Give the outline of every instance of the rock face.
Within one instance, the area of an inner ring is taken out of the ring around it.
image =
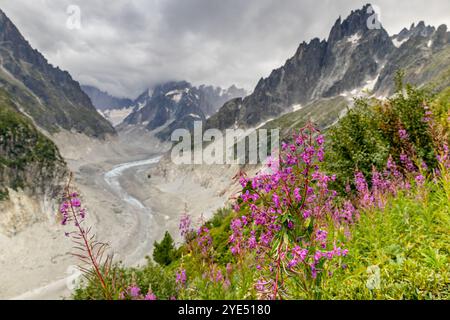
[[[385,66],[381,72],[378,80],[375,86],[374,90],[380,94],[387,95],[392,93],[392,85],[396,70],[401,69],[405,71],[405,81],[419,85],[436,80],[441,82],[435,88],[445,87],[449,85],[449,79],[444,79],[443,76],[449,70],[450,64],[450,32],[447,32],[447,25],[442,25],[437,28],[430,26],[426,26],[422,20],[416,25],[413,24],[409,29],[403,29],[399,34],[392,37],[393,42],[396,46],[396,50],[390,55]]]
[[[275,70],[266,78],[260,80],[252,94],[241,100],[233,100],[226,103],[215,115],[208,119],[205,127],[223,129],[233,126],[240,127],[254,127],[270,119],[276,118],[285,113],[291,112],[297,106],[304,106],[320,99],[335,97],[341,95],[345,96],[364,89],[372,90],[376,95],[387,96],[393,92],[393,81],[396,71],[403,68],[406,72],[405,80],[419,85],[435,79],[444,70],[449,68],[450,62],[448,58],[449,42],[449,33],[444,25],[437,29],[427,26],[423,22],[404,30],[391,38],[381,24],[374,29],[370,23],[373,13],[371,5],[366,5],[361,9],[354,11],[343,21],[339,18],[331,29],[327,40],[312,39],[309,43],[302,42],[293,57],[287,60],[283,66]]]
[[[114,128],[96,111],[89,98],[81,89],[79,83],[73,80],[69,73],[49,64],[42,54],[32,48],[5,14],[0,9],[0,86],[10,93],[21,110],[33,119],[37,125],[51,132],[55,132],[61,128],[84,133],[90,136],[101,137],[110,134],[115,134]]]
[[[81,88],[89,97],[97,110],[104,110],[121,109],[126,108],[132,105],[133,101],[127,98],[118,98],[111,95],[106,92],[102,91],[95,87],[86,85],[82,85]]]
[[[45,214],[57,212],[57,204],[67,172],[66,166],[55,144],[38,131],[29,118],[22,114],[17,108],[10,97],[4,90],[0,89],[0,234],[13,235],[32,223],[48,218]]]
[[[245,95],[245,91],[232,86],[226,90],[216,87],[201,85],[203,86],[196,87],[185,81],[179,81],[177,82],[170,82],[158,85],[152,90],[147,90],[138,97],[134,103],[134,110],[123,122],[122,126],[129,125],[143,125],[147,129],[151,131],[156,130],[156,136],[162,140],[169,140],[171,134],[175,129],[182,128],[192,130],[194,121],[200,121],[204,122],[210,115],[215,113],[223,104],[226,101],[240,95]]]

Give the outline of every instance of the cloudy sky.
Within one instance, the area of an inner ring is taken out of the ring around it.
[[[196,84],[210,84],[224,86],[235,84],[251,91],[260,77],[265,77],[294,53],[299,43],[315,37],[326,38],[331,27],[339,15],[346,17],[352,9],[360,8],[369,1],[346,0],[126,0],[0,0],[0,8],[7,14],[33,46],[43,53],[52,64],[69,71],[75,79],[84,84],[91,84],[118,96],[134,97],[145,89],[163,81],[184,79]],[[446,0],[379,0],[370,2],[380,8],[382,25],[392,34],[421,20],[436,26],[445,23],[450,26],[450,1]],[[75,4],[80,10],[81,24],[79,30],[73,20],[78,14],[70,10]]]

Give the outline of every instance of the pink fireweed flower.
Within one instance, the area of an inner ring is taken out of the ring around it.
[[[133,285],[128,288],[129,295],[133,298],[136,298],[140,296],[140,288],[138,286],[134,285]]]
[[[389,156],[386,167],[388,172],[389,173],[393,175],[393,176],[398,178],[399,177],[401,176],[400,172],[398,171],[397,166],[394,161],[393,162],[392,156]]]
[[[157,298],[155,294],[153,292],[149,291],[144,298],[144,300],[152,301],[157,300]],[[171,296],[171,300],[175,300],[176,299],[172,299],[173,298],[175,297],[172,297]]]
[[[249,249],[253,249],[256,248],[257,244],[257,241],[255,235],[253,235],[249,238],[248,243],[248,247]]]
[[[275,208],[279,208],[280,207],[280,203],[279,196],[277,194],[273,194],[272,199],[272,200],[274,204]]]
[[[231,263],[227,263],[226,267],[226,271],[229,276],[232,272],[233,270],[233,265]]]
[[[217,270],[215,276],[213,280],[214,282],[219,283],[224,281],[224,278],[221,270]]]
[[[295,145],[284,143],[279,159],[279,171],[263,174],[248,179],[252,186],[241,193],[239,206],[242,212],[247,212],[246,219],[233,220],[231,224],[230,249],[233,254],[242,254],[245,250],[255,253],[257,265],[256,272],[262,276],[255,286],[263,297],[277,298],[285,293],[286,288],[279,282],[281,269],[294,274],[316,274],[323,271],[322,264],[317,268],[315,260],[335,258],[334,251],[329,249],[331,245],[327,232],[328,224],[338,224],[347,230],[344,225],[352,221],[357,212],[350,204],[343,208],[334,201],[338,192],[329,189],[330,182],[336,180],[336,176],[329,176],[319,171],[319,164],[324,158],[323,148],[324,138],[309,125],[294,137]],[[253,201],[254,195],[258,195],[258,201]],[[369,192],[366,183],[365,188]]]
[[[319,243],[322,248],[325,248],[326,246],[326,242],[328,234],[326,231],[318,229],[316,233],[316,238],[315,240]]]
[[[185,269],[181,269],[180,271],[176,273],[176,283],[179,285],[184,286],[187,280],[186,271]]]
[[[300,188],[295,188],[294,191],[294,196],[297,202],[300,202],[302,200],[302,196],[300,194]]]
[[[202,254],[205,256],[208,254],[212,245],[212,238],[210,234],[210,230],[207,227],[203,226],[198,229],[196,241],[197,241],[197,244],[200,249]]]
[[[183,214],[180,219],[179,229],[180,233],[181,236],[184,237],[190,233],[192,231],[191,226],[191,220],[189,215],[187,214]]]
[[[249,180],[245,177],[241,177],[239,180],[239,182],[243,188],[246,187]]]
[[[415,182],[416,180],[417,185],[422,186],[424,184],[425,180],[424,176],[420,174],[415,177]]]
[[[324,137],[323,135],[319,135],[316,139],[316,141],[319,146],[323,145],[325,140],[324,141]]]
[[[400,129],[398,132],[399,136],[401,140],[405,140],[408,139],[409,136],[408,135],[407,131],[403,129]]]
[[[421,164],[421,168],[426,171],[427,169],[428,171],[428,166],[425,161],[422,161]]]
[[[86,210],[85,208],[81,208],[79,211],[79,215],[81,219],[84,219],[86,216]]]
[[[409,172],[415,172],[415,167],[413,163],[409,157],[405,154],[404,153],[400,154],[400,160],[401,162]]]
[[[71,205],[74,207],[79,207],[81,206],[81,202],[80,199],[76,198],[72,198],[71,201]]]

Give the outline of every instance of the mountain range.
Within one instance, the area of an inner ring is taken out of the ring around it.
[[[6,15],[0,10],[0,200],[8,199],[8,190],[28,190],[30,194],[53,194],[62,178],[66,176],[67,168],[56,146],[51,140],[54,134],[61,131],[76,132],[101,140],[114,135],[123,129],[134,126],[147,129],[162,141],[168,141],[172,132],[179,128],[192,129],[194,121],[203,121],[204,129],[215,128],[223,130],[231,127],[250,128],[298,127],[308,120],[314,121],[322,128],[328,127],[337,121],[354,97],[364,92],[379,97],[388,97],[393,93],[395,76],[398,70],[404,70],[404,81],[437,91],[450,85],[450,35],[445,24],[435,28],[420,21],[392,36],[381,26],[370,29],[367,22],[373,13],[366,4],[362,9],[355,10],[345,19],[338,18],[326,39],[314,39],[300,44],[295,54],[266,78],[261,78],[251,94],[234,86],[225,89],[205,85],[195,86],[186,81],[170,81],[146,90],[135,99],[117,98],[92,86],[81,86],[69,73],[51,65],[41,53],[32,47]],[[112,120],[112,112],[122,112]],[[116,128],[104,118],[108,116]]]
[[[345,20],[337,19],[330,32],[327,40],[313,39],[308,43],[302,42],[293,57],[289,58],[283,66],[275,70],[266,78],[260,79],[252,94],[244,98],[239,98],[228,101],[218,112],[207,120],[205,129],[212,128],[224,129],[232,127],[248,128],[259,126],[290,112],[305,115],[298,110],[313,105],[317,107],[322,100],[326,105],[330,99],[353,96],[363,91],[368,91],[377,96],[389,96],[394,91],[394,78],[397,71],[401,69],[405,72],[405,81],[416,85],[435,84],[443,88],[450,84],[450,35],[446,25],[440,25],[437,29],[422,22],[402,30],[398,35],[390,36],[381,24],[377,29],[370,29],[367,22],[373,13],[369,4],[360,9],[353,11]],[[317,116],[323,116],[330,108],[322,108]],[[329,117],[328,126],[337,119]],[[334,118],[340,113],[333,109]]]
[[[156,136],[162,140],[168,140],[173,130],[180,128],[192,129],[194,121],[200,121],[205,122],[207,118],[215,113],[228,100],[246,95],[246,91],[233,85],[226,89],[211,86],[201,85],[197,87],[186,81],[173,81],[162,84],[156,86],[152,89],[147,89],[134,101],[131,113],[123,120],[122,126],[131,125],[143,125],[146,129],[151,131],[156,130]]]

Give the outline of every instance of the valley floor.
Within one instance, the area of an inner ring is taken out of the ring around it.
[[[226,201],[225,193],[217,194],[217,188],[208,188],[189,179],[170,181],[162,175],[154,174],[149,178],[149,170],[157,165],[155,160],[165,149],[151,138],[138,133],[125,131],[111,141],[100,143],[82,136],[75,136],[64,133],[54,138],[70,168],[74,173],[76,186],[81,193],[84,206],[88,209],[88,223],[94,227],[99,240],[108,242],[115,256],[115,261],[121,261],[127,265],[136,265],[145,262],[145,256],[151,256],[154,240],[160,240],[165,231],[169,230],[176,238],[178,231],[179,217],[186,206],[193,216],[199,218],[202,213],[211,213]],[[70,254],[71,248],[70,240],[64,236],[64,230],[55,220],[38,223],[11,238],[0,236],[0,299],[54,299],[70,297],[70,283],[77,278],[76,259]]]

